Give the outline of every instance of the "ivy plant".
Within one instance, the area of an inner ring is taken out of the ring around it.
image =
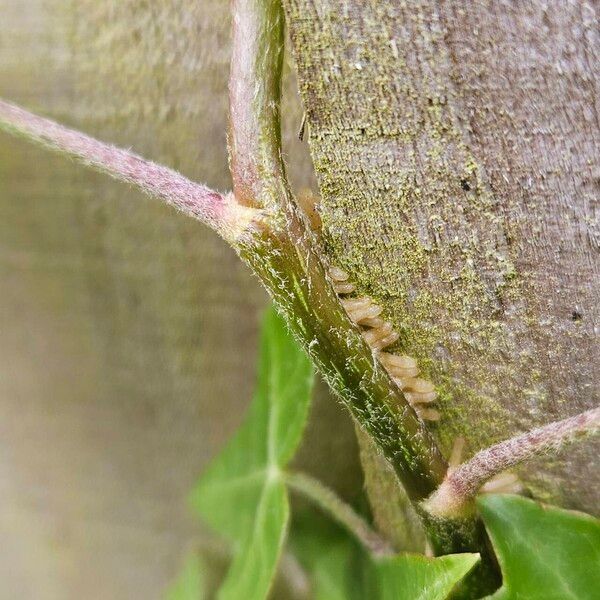
[[[231,442],[206,470],[193,493],[192,504],[197,513],[230,544],[232,560],[218,593],[220,600],[262,600],[267,598],[276,576],[283,551],[287,546],[305,571],[313,600],[349,600],[363,598],[378,600],[443,600],[455,595],[469,594],[460,583],[480,560],[479,554],[467,553],[431,558],[416,554],[396,554],[355,511],[316,480],[288,468],[301,439],[308,416],[314,375],[309,361],[288,332],[284,321],[271,308],[263,318],[256,392],[246,420]],[[542,505],[517,495],[484,495],[476,502],[494,547],[503,575],[502,587],[489,599],[508,600],[592,600],[600,587],[600,562],[600,522],[589,515]],[[168,600],[185,600],[201,596],[202,562],[189,560]],[[330,523],[310,513],[290,523],[289,488],[303,494],[330,517]]]
[[[232,556],[231,565],[218,593],[220,600],[262,600],[268,596],[286,540],[290,517],[287,485],[303,492],[356,535],[365,546],[364,555],[368,565],[366,586],[370,598],[408,600],[414,598],[425,600],[443,600],[478,560],[477,554],[451,555],[433,559],[417,555],[397,555],[372,531],[362,518],[318,482],[305,475],[291,472],[287,468],[299,444],[307,420],[314,376],[310,362],[288,332],[284,322],[272,308],[263,318],[256,392],[246,420],[231,442],[206,470],[193,493],[192,503],[198,514],[231,544]],[[317,585],[316,596],[345,598],[343,579],[355,542],[345,535],[338,540],[337,549],[322,566],[319,560],[311,562]],[[183,599],[203,579],[187,564],[175,591]],[[311,535],[316,535],[315,556],[327,551],[331,541],[319,535],[319,529],[312,528],[303,539],[309,545]]]
[[[257,600],[265,597],[270,587],[285,540],[289,517],[289,504],[285,481],[285,470],[299,443],[306,422],[314,377],[309,360],[289,336],[281,319],[271,309],[264,318],[262,332],[257,389],[247,420],[230,444],[208,469],[197,486],[193,498],[194,507],[214,529],[234,543],[234,560],[219,595],[222,600],[242,598]]]
[[[598,521],[589,516],[569,513],[514,497],[477,499],[507,470],[542,453],[555,452],[600,430],[600,407],[547,424],[481,450],[465,463],[455,456],[446,458],[426,418],[435,418],[435,412],[422,406],[435,398],[431,382],[415,379],[410,357],[381,352],[397,340],[399,333],[379,317],[382,309],[352,295],[354,289],[344,273],[330,264],[322,239],[293,194],[284,166],[280,130],[281,75],[285,20],[280,0],[233,0],[234,21],[230,89],[231,124],[229,140],[232,192],[221,194],[170,169],[60,125],[7,102],[0,101],[0,128],[70,156],[140,189],[210,227],[227,241],[264,284],[278,310],[265,317],[257,391],[246,422],[234,440],[205,472],[194,494],[194,506],[207,523],[226,541],[233,560],[218,595],[224,599],[257,600],[268,595],[281,562],[290,559],[311,582],[318,597],[351,597],[358,589],[364,598],[472,598],[494,593],[496,598],[592,598],[598,592]],[[427,539],[430,557],[397,554],[385,531],[381,531],[322,484],[303,473],[290,472],[289,464],[300,440],[308,412],[313,364],[388,466],[394,491],[404,494]],[[344,568],[347,558],[355,556],[343,538],[332,548],[337,560],[307,560],[300,543],[286,550],[290,520],[289,489],[306,496],[360,544],[361,552]],[[200,594],[204,583],[191,563],[172,594]],[[344,588],[348,568],[363,574],[360,585]]]
[[[523,598],[530,600],[592,600],[597,597],[600,589],[600,521],[586,514],[543,505],[518,496],[499,496],[479,497],[478,505],[494,546],[503,574],[503,586],[491,597],[495,600],[517,600]]]

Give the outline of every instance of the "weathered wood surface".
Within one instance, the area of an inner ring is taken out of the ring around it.
[[[440,439],[446,450],[458,432],[469,438],[471,451],[512,433],[597,403],[598,189],[599,175],[597,5],[586,2],[413,2],[346,0],[285,0],[310,128],[311,147],[323,195],[323,218],[331,256],[351,271],[363,289],[380,300],[403,334],[400,347],[417,356],[443,391]],[[265,297],[226,246],[199,226],[121,186],[11,138],[0,137],[0,533],[0,598],[157,598],[176,569],[193,527],[184,499],[199,470],[239,423],[251,389],[257,312]],[[229,38],[228,8],[221,0],[99,3],[88,0],[0,0],[0,95],[110,141],[120,143],[222,190],[229,186],[224,148]],[[557,460],[541,461],[521,472],[537,496],[588,510],[597,509],[598,479],[592,463],[597,450],[589,443]],[[349,454],[329,433],[339,416],[324,406],[312,444],[325,443],[325,451],[304,454],[304,461],[325,477],[333,470],[317,457]],[[296,184],[309,186],[309,161],[295,143],[287,143]],[[301,117],[297,104],[287,99],[288,142]],[[338,480],[356,482],[349,469]]]
[[[599,393],[598,299],[600,291],[598,196],[600,171],[599,90],[597,67],[600,55],[597,3],[579,1],[472,1],[284,0],[310,129],[310,143],[322,197],[322,219],[331,257],[354,276],[361,289],[386,306],[386,314],[403,333],[397,348],[418,357],[427,375],[440,387],[443,418],[436,431],[446,452],[458,434],[466,436],[471,452],[507,436],[597,405]],[[597,466],[598,442],[589,442],[557,458],[542,459],[519,470],[536,497],[597,513],[600,482]]]
[[[186,503],[191,486],[206,463],[238,426],[252,392],[258,314],[266,296],[233,252],[209,230],[107,178],[9,136],[0,135],[0,557],[0,597],[43,600],[160,598],[199,531]],[[225,146],[230,28],[228,6],[221,1],[103,2],[60,0],[0,0],[0,96],[106,140],[123,145],[223,191],[230,186]],[[319,405],[310,442],[300,460],[313,472],[346,490],[360,490],[351,427],[335,439],[323,434],[344,419],[333,403]],[[285,110],[291,114],[287,137],[294,179],[300,188],[312,184],[308,152],[293,140],[302,114],[297,101],[288,93]],[[323,469],[323,455],[338,458],[338,469]]]

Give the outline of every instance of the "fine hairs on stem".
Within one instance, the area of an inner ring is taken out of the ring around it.
[[[230,242],[263,282],[292,330],[351,413],[385,456],[414,505],[425,505],[437,519],[422,518],[437,553],[481,551],[483,565],[488,544],[477,533],[477,516],[459,522],[453,518],[491,476],[531,456],[559,446],[597,427],[597,410],[531,432],[492,447],[450,473],[435,439],[423,421],[440,418],[428,405],[436,399],[433,384],[416,377],[419,368],[411,357],[397,357],[385,351],[397,340],[397,333],[380,317],[381,309],[363,298],[339,298],[355,291],[345,272],[335,271],[327,277],[324,257],[305,226],[287,180],[281,151],[279,117],[284,19],[280,0],[233,0],[234,32],[230,89],[230,154],[234,193],[224,195],[189,180],[174,171],[0,101],[0,127],[67,154],[172,205],[209,226]],[[328,495],[305,480],[296,480],[294,485],[327,505]],[[346,525],[362,531],[363,525],[349,517]],[[489,573],[495,570],[495,562],[488,560]]]
[[[228,241],[264,284],[298,340],[310,354],[351,412],[374,438],[415,502],[422,500],[432,493],[443,479],[447,466],[434,438],[419,419],[415,411],[384,371],[378,369],[369,347],[345,312],[326,275],[321,254],[306,229],[286,178],[281,148],[279,114],[283,57],[283,10],[279,0],[235,0],[232,5],[234,16],[233,43],[230,88],[230,163],[234,188],[233,193],[221,194],[189,180],[172,170],[58,124],[0,100],[0,128],[72,157],[119,180],[132,184],[208,225]],[[367,388],[358,385],[363,379],[371,382]]]
[[[367,522],[349,505],[342,500],[331,490],[319,481],[307,475],[300,473],[285,473],[285,480],[289,487],[312,501],[355,536],[367,550],[375,556],[393,555],[394,551],[390,543],[373,530]]]
[[[537,455],[549,452],[557,452],[567,444],[575,441],[580,438],[597,433],[600,428],[600,408],[595,408],[572,417],[546,425],[492,446],[479,452],[470,460],[454,469],[450,469],[442,484],[424,504],[427,511],[434,516],[459,516],[469,509],[469,504],[484,484],[493,477],[508,469]]]
[[[255,209],[239,205],[230,193],[223,195],[201,184],[191,181],[172,169],[144,159],[131,152],[97,140],[83,133],[70,129],[50,120],[31,113],[19,107],[0,100],[0,129],[26,137],[46,147],[69,155],[89,166],[105,173],[116,179],[134,185],[147,194],[162,200],[188,215],[203,222],[232,243],[239,238],[258,213]]]

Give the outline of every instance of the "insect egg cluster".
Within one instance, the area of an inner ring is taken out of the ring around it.
[[[364,339],[376,354],[379,361],[402,391],[408,401],[422,419],[430,421],[438,421],[441,413],[429,406],[437,398],[434,386],[430,381],[418,377],[419,371],[416,360],[409,356],[392,354],[383,350],[398,341],[399,335],[394,329],[392,324],[381,317],[382,307],[374,303],[370,297],[346,297],[356,291],[355,285],[349,281],[349,273],[338,267],[330,267],[329,272],[335,290],[350,319],[360,327]]]
[[[440,413],[430,405],[436,400],[435,387],[431,381],[418,377],[419,371],[417,362],[412,356],[398,355],[384,351],[399,339],[399,334],[394,329],[392,324],[381,317],[382,308],[367,296],[355,297],[356,287],[350,280],[349,274],[335,265],[328,270],[335,290],[350,319],[360,327],[362,335],[375,354],[380,363],[402,391],[407,400],[423,420],[436,421],[440,419]],[[489,480],[481,488],[480,493],[519,493],[524,489],[517,475],[507,472],[502,472]],[[466,441],[460,436],[455,441],[449,461],[449,473],[460,466]]]

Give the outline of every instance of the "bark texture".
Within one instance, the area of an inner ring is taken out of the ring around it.
[[[227,245],[205,227],[109,179],[9,136],[0,137],[0,597],[41,600],[161,598],[197,536],[202,534],[187,505],[187,496],[200,471],[240,424],[253,388],[257,316],[267,297]],[[0,96],[108,141],[120,144],[222,191],[230,188],[225,141],[230,43],[229,8],[222,1],[170,0],[162,2],[66,0],[0,0]],[[329,400],[316,403],[313,425],[297,466],[327,480],[347,497],[360,487],[353,430],[349,419]],[[302,112],[289,81],[284,108],[291,117],[285,138],[295,184],[306,188],[313,182],[307,149],[294,140]],[[338,466],[324,470],[322,455]]]
[[[581,0],[574,2],[461,1],[284,0],[310,132],[310,144],[322,196],[321,213],[328,250],[334,262],[346,269],[364,292],[386,307],[386,315],[403,334],[396,348],[418,358],[424,372],[438,387],[443,418],[435,432],[448,452],[456,435],[467,437],[470,453],[501,439],[597,405],[599,392],[598,298],[600,294],[598,197],[600,169],[597,66],[600,50],[596,4]],[[597,511],[600,482],[594,463],[600,446],[592,440],[557,458],[543,458],[518,470],[535,497],[592,512]]]

